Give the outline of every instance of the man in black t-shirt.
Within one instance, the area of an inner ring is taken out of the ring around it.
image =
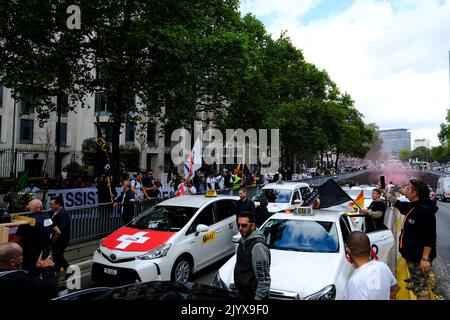
[[[23,250],[23,269],[29,271],[32,275],[40,273],[39,272],[36,267],[36,263],[38,260],[40,254],[44,251],[48,251],[51,247],[51,240],[55,241],[61,234],[60,229],[54,225],[49,213],[41,211],[42,207],[42,201],[35,199],[28,204],[28,207],[30,212],[29,217],[35,219],[33,224],[20,225],[16,233],[15,242],[19,243]]]
[[[384,223],[384,218],[386,210],[386,205],[381,196],[381,190],[377,189],[372,189],[372,197],[373,201],[369,206],[367,210],[363,208],[360,212],[368,215],[372,218],[374,223],[367,221],[366,224],[366,228],[365,232],[371,232],[379,230],[383,230],[387,229]]]

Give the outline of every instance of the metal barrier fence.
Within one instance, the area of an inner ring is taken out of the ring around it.
[[[66,208],[66,211],[71,215],[71,237],[70,244],[78,243],[97,239],[114,231],[123,226],[122,215],[121,216],[122,206],[121,204],[112,205],[108,203],[93,206]],[[138,216],[138,215],[162,201],[162,199],[155,198],[153,199],[135,203],[134,213],[134,217]]]

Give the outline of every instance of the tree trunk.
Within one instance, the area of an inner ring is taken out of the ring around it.
[[[337,171],[338,165],[339,155],[340,155],[339,151],[337,149],[336,153],[336,157],[335,168]]]
[[[323,169],[323,165],[324,155],[323,151],[320,151],[321,156],[320,157],[320,167],[321,171]]]

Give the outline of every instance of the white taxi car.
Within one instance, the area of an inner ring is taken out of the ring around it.
[[[297,200],[301,200],[308,194],[312,191],[308,184],[300,182],[286,182],[281,181],[274,183],[270,183],[264,186],[256,196],[252,199],[257,207],[261,198],[264,197],[268,199],[268,211],[271,213],[279,212],[289,208]]]
[[[342,299],[345,286],[353,270],[352,265],[348,262],[344,244],[350,232],[360,228],[352,221],[350,213],[335,211],[337,207],[326,209],[315,210],[303,207],[298,209],[300,214],[277,213],[271,217],[262,225],[261,230],[265,235],[271,254],[271,264],[270,273],[271,279],[270,298],[288,300],[304,299],[309,300],[327,300]],[[367,234],[370,240],[375,258],[387,263],[392,255],[391,250],[394,245],[393,233],[389,230],[383,230]],[[216,274],[213,282],[213,286],[235,291],[234,278],[234,268],[236,261],[236,256],[232,256],[219,270]],[[341,207],[345,210],[346,203]],[[238,239],[237,235],[234,240]]]
[[[202,195],[191,195],[173,198],[162,202],[144,212],[127,225],[117,230],[107,237],[103,239],[94,254],[91,277],[94,282],[105,284],[117,284],[161,280],[169,280],[183,282],[188,281],[192,274],[221,259],[232,254],[234,250],[233,237],[237,232],[235,210],[239,198],[235,196],[228,196],[206,197]]]

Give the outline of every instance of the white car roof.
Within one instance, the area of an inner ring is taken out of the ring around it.
[[[262,189],[276,189],[293,190],[300,187],[308,187],[310,186],[306,183],[300,182],[283,182],[281,183],[270,183],[264,186]]]
[[[206,204],[208,204],[219,200],[228,199],[235,200],[239,200],[239,196],[219,195],[216,197],[206,197],[203,195],[185,195],[187,196],[182,196],[171,198],[162,202],[156,205],[173,206],[188,207],[199,208]]]
[[[313,210],[314,215],[298,215],[290,213],[291,214],[283,213],[277,213],[271,216],[269,219],[277,219],[298,220],[322,221],[327,221],[339,223],[339,217],[341,216],[341,212],[336,211],[318,210]]]
[[[376,188],[377,187],[372,186],[362,185],[358,186],[354,186],[349,190],[372,190]]]

